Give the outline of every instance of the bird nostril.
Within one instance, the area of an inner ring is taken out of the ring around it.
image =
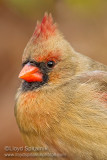
[[[30,61],[29,64],[29,65],[36,66],[38,64],[34,61]]]

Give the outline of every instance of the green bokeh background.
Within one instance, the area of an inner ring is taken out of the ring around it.
[[[53,10],[52,7],[53,9],[54,4],[54,0],[5,0],[5,2],[8,6],[9,7],[11,8],[18,13],[23,15],[26,16],[24,15],[31,17],[33,16],[33,18],[35,14],[40,15],[42,15],[45,11],[49,11],[49,12]]]
[[[107,5],[107,1],[105,0],[0,0],[3,2],[9,7],[11,8],[18,13],[24,15],[24,16],[28,16],[32,18],[32,15],[34,18],[34,14],[37,14],[41,16],[45,11],[52,12],[54,12],[54,8],[56,3],[61,2],[61,1],[65,3],[65,5],[68,5],[68,7],[75,11],[80,14],[90,15],[95,14],[100,14],[105,12],[105,9]]]

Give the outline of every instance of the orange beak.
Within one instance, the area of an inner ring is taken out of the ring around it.
[[[43,75],[40,71],[38,67],[33,66],[28,63],[28,64],[25,65],[22,69],[19,75],[19,78],[23,79],[28,82],[39,82],[43,81]]]

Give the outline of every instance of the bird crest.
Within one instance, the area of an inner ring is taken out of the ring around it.
[[[33,35],[35,38],[36,41],[38,38],[39,37],[45,38],[46,39],[50,36],[55,35],[56,28],[56,24],[53,23],[53,19],[51,14],[48,15],[46,12],[43,18],[41,23],[40,24],[37,20],[37,25],[33,34]]]

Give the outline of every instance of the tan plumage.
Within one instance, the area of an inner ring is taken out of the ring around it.
[[[48,73],[49,78],[46,83],[38,87],[36,87],[31,90],[27,89],[27,91],[23,89],[23,82],[17,93],[16,99],[15,112],[16,119],[20,130],[22,135],[25,142],[28,146],[36,146],[48,147],[51,152],[66,154],[66,156],[62,159],[81,160],[107,160],[107,66],[100,63],[94,61],[89,58],[84,56],[79,53],[75,52],[71,46],[63,37],[57,29],[55,25],[52,24],[52,20],[50,14],[48,17],[46,14],[42,22],[43,30],[41,26],[37,26],[36,31],[33,35],[24,51],[23,58],[23,63],[27,60],[41,61],[46,63],[46,58],[51,55],[51,59],[54,57],[56,64]],[[57,60],[55,58],[57,54]]]

